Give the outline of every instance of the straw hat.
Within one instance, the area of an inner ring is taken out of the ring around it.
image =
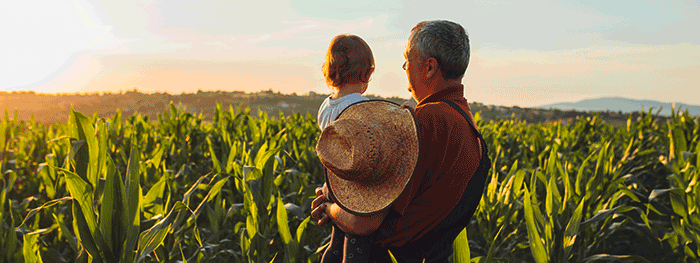
[[[319,158],[326,168],[326,180],[331,196],[340,207],[354,214],[367,215],[381,211],[389,207],[400,195],[410,180],[417,162],[419,150],[419,137],[414,115],[411,110],[402,108],[393,102],[378,100],[370,100],[356,103],[349,106],[332,122],[324,129],[316,147]]]

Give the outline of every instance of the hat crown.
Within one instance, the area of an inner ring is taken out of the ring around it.
[[[376,213],[389,207],[401,194],[409,182],[418,159],[419,144],[418,139],[418,131],[412,110],[401,107],[393,102],[377,100],[370,100],[355,103],[344,109],[340,115],[324,129],[316,146],[316,151],[325,168],[325,177],[331,197],[343,209],[354,214],[365,215]]]
[[[383,131],[380,126],[373,123],[357,119],[341,119],[330,124],[323,132],[317,146],[317,152],[323,164],[326,167],[339,177],[345,180],[353,181],[365,184],[372,184],[381,183],[387,176],[383,173],[387,164],[384,162],[385,156],[384,151],[391,150],[382,144],[386,139]]]

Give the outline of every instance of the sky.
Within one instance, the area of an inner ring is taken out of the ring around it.
[[[362,37],[373,50],[377,67],[366,93],[409,98],[406,75],[402,69],[404,48],[412,27],[420,21],[440,19],[455,21],[468,31],[472,52],[469,67],[463,79],[466,99],[487,104],[528,107],[602,97],[621,97],[700,105],[700,33],[700,1],[537,1],[366,1],[241,1],[219,0],[191,1],[77,0],[73,1],[21,0],[0,0],[0,91],[34,91],[39,93],[116,92],[137,89],[142,92],[190,93],[199,90],[246,91],[272,90],[288,94],[330,93],[321,72],[324,56],[331,39],[338,34],[349,33]]]

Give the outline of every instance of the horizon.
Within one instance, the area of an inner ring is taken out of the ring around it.
[[[148,95],[157,94],[166,94],[172,96],[185,95],[190,94],[195,95],[199,92],[223,92],[251,94],[261,92],[272,92],[284,96],[308,96],[310,92],[314,92],[318,95],[329,95],[332,93],[322,93],[311,91],[304,93],[296,93],[298,92],[287,93],[271,90],[262,90],[249,92],[238,90],[208,90],[186,91],[175,93],[164,91],[145,91],[134,88],[136,89],[113,91],[101,91],[83,92],[61,93],[53,93],[39,92],[28,90],[6,91],[0,91],[0,94],[23,94],[21,93],[38,95],[61,96],[73,96],[77,95],[84,96],[102,96],[106,94],[115,95],[122,95],[128,92],[135,92]],[[544,107],[550,107],[554,105],[576,104],[590,100],[611,99],[617,99],[630,100],[640,102],[649,102],[684,105],[694,107],[700,107],[700,104],[692,104],[667,101],[662,101],[650,99],[636,99],[618,96],[612,96],[608,97],[598,97],[583,99],[576,101],[564,101],[546,104],[531,106],[526,106],[498,104],[487,103],[480,101],[469,101],[469,103],[479,103],[484,105],[488,105],[502,107],[512,107],[531,108],[552,109]],[[374,96],[388,99],[397,98],[407,100],[413,99],[399,96],[386,96],[370,93],[364,93],[365,96]]]
[[[108,1],[79,0],[69,3],[28,1],[1,2],[2,19],[7,38],[16,41],[3,43],[2,85],[0,91],[31,91],[42,94],[109,92],[137,90],[143,93],[166,92],[170,94],[193,93],[198,91],[242,91],[247,93],[270,90],[284,94],[330,93],[323,80],[321,67],[330,38],[342,33],[357,34],[369,44],[375,56],[376,68],[366,94],[388,97],[410,98],[405,74],[401,68],[404,48],[411,28],[420,21],[438,19],[450,20],[461,24],[469,33],[472,55],[463,81],[466,99],[486,104],[531,107],[609,97],[695,105],[700,93],[695,86],[700,79],[700,36],[682,32],[693,32],[700,19],[700,2],[624,1],[611,3],[603,1],[528,2],[480,2],[458,3],[447,9],[438,4],[428,7],[407,2],[299,3],[280,1],[273,3],[237,3],[221,1],[123,2],[117,5]]]

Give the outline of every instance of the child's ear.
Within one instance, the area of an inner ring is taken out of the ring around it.
[[[365,78],[367,81],[368,83],[371,79],[371,76],[373,73],[375,69],[375,68],[373,65],[367,73],[367,76]]]

